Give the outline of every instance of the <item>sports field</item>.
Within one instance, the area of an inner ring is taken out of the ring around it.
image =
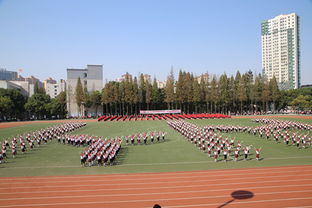
[[[121,150],[117,158],[116,165],[110,166],[104,166],[81,167],[79,155],[84,148],[60,144],[54,141],[28,152],[23,155],[18,152],[17,157],[13,160],[10,153],[6,163],[0,165],[0,207],[152,207],[156,202],[165,207],[312,207],[312,148],[300,149],[294,146],[286,146],[283,142],[279,143],[246,133],[223,133],[224,136],[234,137],[245,145],[253,145],[253,147],[262,147],[261,160],[257,161],[255,157],[255,151],[251,151],[250,159],[246,161],[241,156],[237,162],[232,160],[225,162],[220,160],[216,162],[167,125],[166,121],[130,121],[120,122],[87,122],[87,126],[73,133],[108,137],[123,136],[150,131],[167,131],[166,140],[158,143],[145,145],[126,145],[123,141]],[[16,135],[47,127],[56,124],[47,122],[36,122],[0,129],[0,139],[11,138]],[[240,118],[203,120],[187,120],[199,126],[212,125],[222,125],[258,126],[263,124],[253,122],[251,117]],[[308,124],[312,123],[310,118],[281,117],[277,119],[296,121]],[[299,131],[302,133],[312,135],[307,131]]]
[[[113,166],[99,167],[81,167],[80,162],[80,152],[85,148],[59,144],[55,141],[51,142],[23,155],[18,152],[17,158],[13,159],[9,156],[9,158],[5,164],[1,164],[0,176],[27,176],[50,175],[94,174],[119,173],[154,172],[182,171],[237,168],[245,168],[271,166],[298,165],[303,165],[312,164],[312,148],[304,149],[299,149],[293,146],[287,146],[282,143],[276,143],[272,140],[268,141],[247,133],[233,133],[223,134],[241,141],[247,145],[253,145],[253,147],[262,147],[261,157],[264,159],[256,162],[254,152],[255,151],[251,151],[251,160],[235,162],[231,161],[227,163],[219,162],[215,163],[208,155],[199,150],[178,133],[169,127],[165,121],[128,121],[123,122],[88,122],[86,127],[74,132],[73,134],[84,134],[108,137],[123,136],[150,131],[163,131],[168,133],[165,142],[156,143],[152,145],[127,145],[123,142],[121,151],[117,158],[117,165]],[[3,129],[1,129],[0,134],[1,140],[26,132],[31,132],[48,126],[55,125],[55,123],[35,123]],[[245,118],[236,119],[193,120],[187,120],[200,126],[209,125],[217,125],[221,124],[228,125],[253,126],[261,125],[250,121],[253,119]],[[280,118],[307,123],[312,123],[311,119]]]

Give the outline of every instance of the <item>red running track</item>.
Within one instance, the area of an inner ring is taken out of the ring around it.
[[[151,208],[155,203],[159,204],[164,208],[203,207],[207,208],[214,207],[222,208],[239,207],[253,208],[276,207],[301,207],[305,208],[312,207],[312,165],[305,166],[291,166],[258,168],[223,170],[216,170],[185,172],[153,173],[120,174],[100,175],[45,176],[33,177],[14,177],[0,178],[0,208],[17,207],[42,207],[53,208],[57,207],[74,208],[90,208],[88,207],[102,208],[106,207],[111,208],[121,207],[134,208]],[[232,196],[233,192],[242,191],[237,193],[234,199]]]

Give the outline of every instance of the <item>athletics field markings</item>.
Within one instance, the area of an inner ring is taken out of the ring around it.
[[[144,166],[163,165],[183,165],[194,164],[213,163],[217,163],[213,161],[194,161],[192,162],[180,162],[162,163],[145,163],[139,164],[141,163],[135,164],[122,164],[118,165],[118,167],[125,166]],[[53,168],[82,168],[82,166],[81,165],[78,165],[74,166],[41,166],[23,167],[6,167],[6,169],[28,169]],[[263,160],[278,160],[297,159],[301,159],[312,158],[312,156],[301,156],[297,157],[289,157],[271,158],[263,158]],[[222,160],[221,160],[218,162],[222,162]],[[251,160],[256,160],[254,159],[253,159]],[[260,161],[259,161],[257,162],[262,162]],[[249,159],[248,161],[250,161]],[[84,166],[83,168],[85,168]]]

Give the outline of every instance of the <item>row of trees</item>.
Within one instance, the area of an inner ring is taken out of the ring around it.
[[[138,114],[139,110],[152,109],[180,109],[186,113],[200,113],[204,112],[215,113],[237,113],[274,110],[284,108],[288,103],[282,102],[282,92],[278,89],[278,85],[276,79],[266,80],[261,74],[255,75],[250,71],[242,75],[238,70],[235,76],[228,76],[224,73],[218,79],[216,75],[209,77],[207,73],[197,78],[190,72],[180,71],[177,81],[174,77],[173,71],[171,71],[167,78],[165,88],[158,88],[156,78],[152,81],[145,78],[142,73],[138,78],[127,73],[123,81],[119,82],[112,81],[107,83],[101,93],[97,92],[93,94],[89,95],[82,85],[79,78],[76,89],[76,99],[78,106],[84,105],[84,107],[97,106],[104,105],[104,114]]]
[[[81,83],[81,79],[78,79],[75,91],[77,105],[86,109],[93,107],[96,112],[99,108],[103,108],[104,114],[138,114],[140,110],[153,109],[180,109],[185,113],[237,113],[266,111],[270,110],[273,111],[284,109],[288,106],[292,106],[296,110],[312,110],[312,88],[280,91],[275,78],[267,80],[259,74],[255,75],[250,71],[246,73],[242,74],[238,71],[235,76],[228,76],[224,74],[217,78],[217,76],[208,77],[208,73],[196,78],[191,72],[179,71],[178,79],[176,81],[172,70],[167,78],[165,88],[159,88],[156,79],[151,80],[145,79],[142,73],[138,78],[127,73],[123,82],[116,82],[112,81],[107,83],[101,92],[97,91],[90,93],[87,90]],[[62,118],[66,116],[66,92],[63,92],[53,99],[46,95],[44,90],[35,86],[35,94],[28,98],[23,96],[18,90],[12,89],[0,89],[0,120],[15,119],[22,119],[34,117],[39,119],[55,117]]]
[[[35,92],[32,96],[28,98],[22,95],[21,92],[15,89],[6,89],[0,88],[0,120],[17,119],[22,119],[20,120],[26,119],[33,118],[39,119],[56,117],[54,118],[64,118],[66,115],[66,92],[62,92],[55,98],[51,99],[50,96],[45,93],[44,89],[35,87]]]

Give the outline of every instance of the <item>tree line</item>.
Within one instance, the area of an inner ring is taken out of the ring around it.
[[[160,88],[157,84],[156,77],[152,80],[146,79],[142,73],[136,78],[126,72],[124,80],[120,82],[111,81],[105,84],[105,87],[100,91],[88,92],[85,86],[82,85],[80,79],[78,79],[75,91],[76,101],[79,107],[83,106],[87,108],[93,107],[97,110],[103,108],[104,114],[117,114],[121,115],[138,114],[140,110],[181,109],[183,113],[248,113],[273,111],[278,111],[284,109],[288,106],[292,106],[294,110],[307,111],[312,110],[312,88],[279,91],[276,79],[267,80],[260,74],[254,75],[251,71],[241,74],[238,70],[235,75],[229,76],[225,73],[219,76],[204,74],[198,77],[189,72],[184,71],[180,71],[176,81],[173,71],[171,70],[166,80],[166,84],[164,88]],[[67,113],[66,108],[66,92],[62,92],[56,98],[52,99],[46,94],[43,88],[39,88],[35,85],[35,93],[30,97],[23,96],[20,91],[13,89],[4,89],[0,88],[0,120],[17,119],[28,119],[65,118]]]
[[[14,120],[37,119],[62,118],[66,118],[66,92],[62,92],[55,98],[51,99],[49,95],[46,94],[44,88],[39,88],[35,86],[35,92],[31,97],[27,97],[23,95],[19,90],[15,89],[6,89],[0,88],[0,120]]]
[[[235,75],[229,76],[225,73],[218,77],[215,75],[204,74],[196,78],[192,73],[180,70],[177,81],[172,70],[167,78],[165,88],[160,88],[157,84],[156,77],[152,80],[145,79],[144,75],[140,74],[137,78],[127,72],[121,82],[111,81],[106,84],[101,93],[97,91],[90,96],[83,87],[79,78],[76,89],[76,100],[79,107],[83,105],[86,107],[93,105],[99,107],[102,103],[104,114],[126,115],[133,114],[138,114],[140,110],[181,109],[183,113],[222,113],[226,114],[231,113],[245,113],[264,112],[271,111],[275,112],[286,107],[290,104],[294,104],[294,107],[298,107],[303,110],[312,106],[311,97],[304,97],[308,104],[298,106],[292,101],[296,98],[289,100],[285,100],[285,95],[287,98],[287,91],[279,91],[277,82],[275,78],[268,80],[260,74],[254,75],[251,71],[241,74],[238,70]],[[300,93],[301,89],[295,90]],[[299,98],[299,103],[303,100]]]

